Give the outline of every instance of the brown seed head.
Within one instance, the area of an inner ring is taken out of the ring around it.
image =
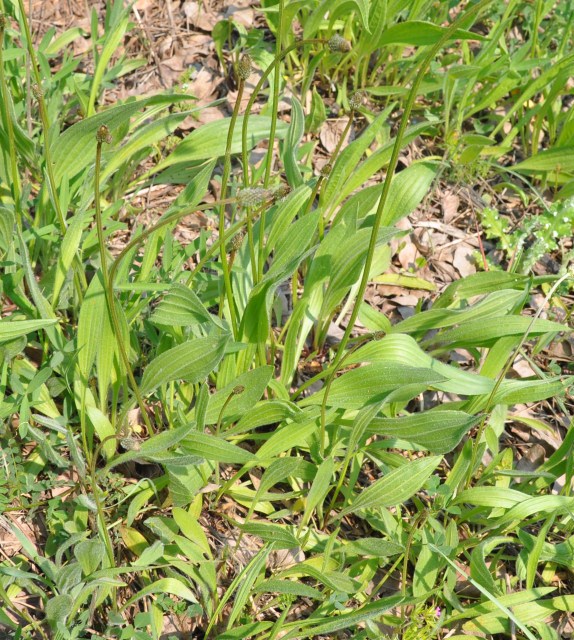
[[[96,133],[96,139],[99,144],[105,143],[110,144],[112,141],[112,137],[108,128],[106,125],[101,125],[98,129]]]
[[[42,98],[44,94],[42,89],[38,84],[34,83],[32,83],[31,88],[33,96],[38,100]]]
[[[7,25],[7,20],[5,14],[2,12],[0,12],[0,34],[3,33]]]
[[[249,78],[253,71],[253,67],[252,60],[249,54],[243,54],[238,64],[237,69],[238,75],[241,80],[245,81]]]
[[[273,201],[278,200],[286,197],[291,191],[291,188],[286,184],[280,184],[270,189]]]
[[[241,230],[231,239],[227,245],[227,253],[235,253],[241,248],[245,234],[244,230]]]

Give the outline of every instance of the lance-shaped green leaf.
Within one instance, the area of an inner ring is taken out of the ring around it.
[[[383,401],[390,392],[415,385],[422,387],[430,386],[445,380],[443,376],[428,368],[418,368],[392,362],[384,363],[376,362],[349,371],[333,381],[329,392],[327,404],[329,406],[350,409],[358,409],[370,403]],[[300,406],[306,406],[321,403],[326,389],[322,389],[321,391],[300,402]],[[393,399],[398,401],[398,396]]]
[[[355,498],[352,504],[344,509],[339,513],[338,518],[364,509],[388,507],[405,502],[421,488],[442,460],[442,456],[432,456],[411,461],[388,473],[367,488]]]
[[[208,374],[212,372],[224,356],[225,347],[230,337],[228,333],[221,333],[202,338],[196,338],[165,351],[155,358],[145,369],[141,384],[141,393],[146,395],[161,385],[174,380],[184,380],[190,383],[197,383],[206,378]]]
[[[21,320],[11,321],[7,319],[2,319],[0,322],[0,342],[7,342],[41,329],[52,326],[58,322],[58,319]]]
[[[396,437],[419,445],[436,454],[443,454],[453,450],[468,431],[479,422],[480,418],[460,411],[434,410],[397,418],[374,418],[367,429],[368,433]]]

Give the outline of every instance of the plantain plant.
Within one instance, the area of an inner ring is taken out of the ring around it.
[[[238,42],[251,48],[228,47],[234,25],[222,24],[214,32],[219,58],[230,61],[239,93],[231,115],[167,143],[185,117],[199,110],[189,94],[170,92],[103,105],[105,86],[139,63],[112,56],[129,29],[131,5],[108,2],[102,37],[92,16],[93,75],[80,74],[62,50],[82,32],[48,33],[35,48],[22,1],[0,0],[0,249],[3,316],[0,322],[1,444],[0,523],[19,547],[0,561],[0,624],[17,638],[163,638],[170,623],[185,635],[226,640],[234,638],[461,638],[465,634],[559,638],[545,621],[574,607],[573,595],[550,584],[554,575],[572,567],[571,432],[534,472],[520,469],[501,435],[515,405],[550,401],[567,417],[571,378],[538,370],[532,378],[510,377],[511,366],[534,340],[540,349],[570,327],[541,316],[569,276],[495,271],[475,274],[450,284],[423,309],[395,324],[365,300],[369,285],[389,268],[399,223],[419,206],[440,175],[455,175],[458,162],[472,173],[482,161],[496,177],[506,170],[493,164],[518,139],[535,152],[526,137],[547,129],[549,144],[568,141],[570,116],[523,104],[543,86],[535,79],[491,130],[463,134],[475,114],[514,94],[501,70],[508,55],[522,70],[548,47],[541,2],[528,15],[516,0],[496,9],[490,0],[471,3],[452,21],[441,2],[261,2],[275,43],[272,51],[260,33],[241,31]],[[346,127],[321,173],[314,172],[315,139],[327,111],[321,97],[325,77],[334,80]],[[515,174],[532,169],[540,188],[554,178],[568,194],[571,166],[556,165],[569,156],[560,143],[517,166]],[[540,62],[549,100],[559,99],[559,80],[566,72],[569,17],[556,7],[556,65]],[[155,184],[181,185],[173,202],[150,222],[136,203]],[[419,137],[434,138],[444,155],[424,158],[397,173],[399,154]],[[526,50],[512,54],[496,48],[517,19],[528,19]],[[208,222],[189,243],[178,234],[178,223],[196,213]],[[276,115],[287,86],[292,113],[288,124]],[[471,356],[468,368],[457,366],[450,354],[462,348]],[[530,297],[542,287],[544,303],[528,315]],[[481,98],[479,84],[498,86],[490,103]],[[40,520],[44,531],[36,540],[24,523]],[[437,93],[443,108],[438,115],[424,106]],[[52,73],[48,60],[61,54],[62,72]],[[305,24],[301,39],[290,29],[296,17]],[[344,327],[340,340],[332,338],[332,324]],[[267,103],[260,115],[251,114],[255,101]],[[460,571],[474,591],[460,590]],[[508,122],[513,128],[500,143],[497,137]],[[206,197],[214,180],[218,185],[216,200]],[[33,608],[21,604],[24,596],[36,598]],[[243,113],[242,97],[253,88]]]

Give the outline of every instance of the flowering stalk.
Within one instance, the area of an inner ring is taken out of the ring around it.
[[[228,130],[224,160],[221,188],[221,201],[225,200],[231,169],[231,150],[234,131],[238,116],[244,90],[245,82],[251,74],[252,70],[251,58],[246,53],[241,59],[237,67],[238,83],[238,92]],[[219,311],[220,317],[222,317],[226,296],[228,301],[231,322],[234,338],[238,339],[238,327],[235,303],[233,295],[230,271],[227,261],[225,243],[220,242],[220,255],[224,281],[224,290],[221,295]],[[221,204],[219,208],[219,238],[223,238],[225,231],[225,204]]]
[[[425,72],[437,54],[447,41],[451,39],[462,23],[466,24],[469,18],[477,14],[493,0],[481,0],[458,16],[443,33],[441,37],[429,51],[418,69],[418,73],[414,78],[402,116],[390,159],[379,202],[375,215],[368,249],[362,276],[350,317],[333,362],[331,375],[327,385],[334,378],[345,354],[345,348],[348,343],[359,313],[360,306],[365,294],[374,257],[378,234],[382,222],[384,209],[389,193],[391,184],[398,161],[404,135],[417,94]],[[325,433],[323,427],[320,445],[322,452],[325,446]]]

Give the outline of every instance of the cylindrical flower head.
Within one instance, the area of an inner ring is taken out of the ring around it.
[[[270,190],[263,188],[257,187],[255,188],[246,188],[239,191],[237,195],[237,200],[239,205],[246,208],[258,206],[270,198]]]
[[[363,104],[366,98],[366,92],[362,90],[358,90],[350,97],[349,101],[349,105],[352,110],[356,110],[360,108]]]
[[[291,192],[291,188],[286,184],[280,184],[270,188],[271,194],[273,200],[279,200],[287,196]]]
[[[229,241],[226,248],[228,253],[234,253],[238,251],[241,247],[244,239],[245,233],[242,229]]]
[[[239,62],[237,67],[238,75],[241,80],[245,81],[249,78],[252,73],[253,69],[252,60],[249,54],[243,54]]]
[[[351,50],[351,43],[342,37],[338,34],[334,34],[329,40],[327,44],[328,48],[333,52],[337,52],[346,53]]]

